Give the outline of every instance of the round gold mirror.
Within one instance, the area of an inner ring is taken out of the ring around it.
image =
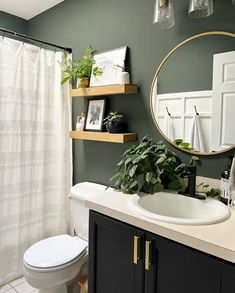
[[[235,147],[235,39],[235,34],[227,32],[214,31],[199,34],[185,40],[178,45],[168,53],[161,63],[157,70],[152,82],[150,98],[150,105],[152,117],[157,128],[163,137],[174,146],[186,152],[193,153],[199,155],[212,155],[224,152],[230,150]]]

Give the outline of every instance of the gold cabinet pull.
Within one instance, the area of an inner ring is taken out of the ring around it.
[[[134,236],[134,247],[133,262],[134,264],[138,264],[139,257],[138,256],[138,242],[140,237],[138,236]]]
[[[150,247],[151,241],[145,241],[145,270],[149,271],[150,265]]]

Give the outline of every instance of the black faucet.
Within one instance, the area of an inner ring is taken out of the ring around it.
[[[192,165],[188,165],[190,166],[187,166],[185,172],[181,173],[180,177],[183,178],[188,178],[188,185],[184,191],[179,191],[178,193],[183,195],[199,199],[205,199],[206,197],[202,195],[199,195],[195,193],[196,185],[196,166]]]

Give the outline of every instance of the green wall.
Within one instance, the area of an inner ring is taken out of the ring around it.
[[[211,35],[209,36],[205,36],[192,40],[178,48],[166,61],[162,67],[157,79],[158,91],[159,94],[173,93],[184,92],[208,90],[212,90],[213,68],[213,58],[214,54],[233,51],[235,47],[235,38],[231,38],[230,36]]]
[[[231,4],[231,0],[220,0],[214,1],[214,15],[204,19],[191,19],[187,15],[188,0],[175,1],[175,10],[176,26],[168,30],[160,30],[156,24],[152,25],[154,0],[145,1],[141,0],[64,0],[66,1],[36,17],[29,21],[28,26],[29,35],[61,45],[73,48],[74,56],[78,56],[87,45],[92,44],[99,51],[111,49],[127,45],[130,49],[130,65],[132,82],[139,85],[140,93],[136,95],[110,97],[110,109],[125,113],[129,123],[130,130],[138,133],[139,139],[148,134],[157,140],[162,139],[152,121],[149,108],[149,96],[152,79],[157,68],[165,54],[183,40],[195,34],[206,31],[216,30],[235,31],[235,8]],[[129,143],[124,145],[87,141],[74,141],[73,145],[74,157],[74,183],[86,180],[103,183],[109,183],[108,178],[115,173],[115,165],[123,151],[131,145]],[[203,157],[198,170],[199,175],[219,178],[227,163],[227,154],[214,157]],[[73,118],[86,108],[86,102],[80,98],[73,98]],[[179,151],[179,153],[183,160],[188,160],[189,156]]]
[[[10,30],[18,32],[18,33],[27,34],[27,30],[28,22],[25,20],[21,18],[17,17],[14,16],[1,11],[0,12],[0,28],[4,28]]]

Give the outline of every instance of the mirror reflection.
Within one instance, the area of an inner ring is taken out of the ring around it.
[[[171,51],[159,67],[152,83],[151,96],[151,111],[155,124],[165,138],[176,146],[188,151],[204,154],[216,153],[224,151],[234,147],[235,143],[235,131],[233,128],[235,124],[235,34],[220,32],[213,32],[198,35],[191,38],[182,43]]]

